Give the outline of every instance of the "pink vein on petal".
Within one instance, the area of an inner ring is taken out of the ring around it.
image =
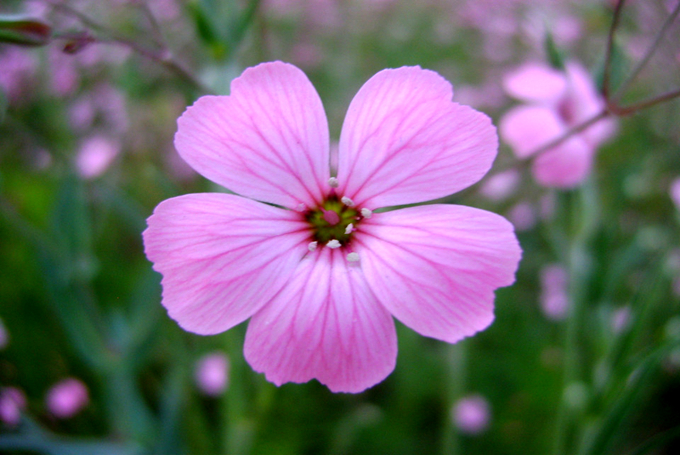
[[[343,252],[326,248],[316,251],[301,261],[292,281],[251,319],[246,338],[245,357],[255,370],[265,373],[267,379],[279,385],[286,382],[305,382],[315,378],[336,392],[360,392],[382,380],[393,370],[396,359],[396,333],[391,316],[375,299],[358,267],[347,262]]]
[[[203,96],[180,117],[175,142],[176,148],[184,160],[205,177],[241,195],[291,208],[303,203],[310,207],[322,200],[329,174],[329,142],[327,121],[319,96],[303,72],[291,65],[273,61],[250,68],[232,82],[231,96]]]
[[[265,305],[288,280],[305,252],[309,234],[306,224],[298,213],[273,207],[237,196],[215,193],[184,195],[160,203],[148,221],[149,228],[143,233],[146,255],[154,264],[154,269],[163,274],[163,303],[172,318],[187,330],[202,334],[210,334],[222,332],[245,320]]]
[[[436,73],[416,67],[406,67],[393,70],[385,70],[378,73],[363,86],[350,105],[340,138],[338,179],[340,183],[340,192],[357,203],[373,208],[426,201],[451,194],[476,182],[488,171],[496,154],[498,144],[495,129],[486,115],[451,101],[452,93],[451,85]]]
[[[430,205],[375,214],[370,220],[365,220],[356,246],[367,281],[378,299],[397,319],[421,334],[450,342],[455,342],[488,326],[493,319],[494,289],[512,284],[521,253],[512,225],[503,218],[493,213],[467,207],[446,205]]]

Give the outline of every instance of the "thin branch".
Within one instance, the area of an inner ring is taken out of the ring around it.
[[[136,3],[144,16],[145,16],[151,27],[152,35],[155,43],[164,50],[169,48],[165,40],[160,26],[156,18],[150,8],[148,4],[148,0],[140,0]]]
[[[610,111],[607,109],[603,109],[599,113],[579,124],[569,129],[555,139],[540,147],[529,155],[533,158],[559,145],[574,135],[579,133],[601,120],[610,115]]]
[[[152,50],[140,45],[134,41],[118,34],[114,31],[98,23],[79,11],[67,5],[59,3],[54,3],[49,0],[46,2],[56,10],[75,17],[86,27],[94,31],[97,31],[106,37],[96,37],[97,42],[116,44],[123,46],[140,55],[164,67],[195,87],[199,91],[209,94],[213,92],[179,63],[165,46],[159,50]]]
[[[613,105],[609,106],[609,110],[613,115],[620,116],[626,116],[636,112],[676,98],[680,97],[680,89],[677,89],[658,96],[639,102],[626,107],[622,107],[617,105]]]
[[[616,6],[612,22],[608,34],[607,46],[606,50],[604,70],[602,86],[602,94],[605,99],[609,99],[611,62],[613,51],[614,35],[619,23],[625,0],[619,0]]]
[[[656,36],[652,45],[648,49],[646,53],[642,59],[616,92],[612,100],[612,104],[618,103],[632,83],[646,66],[649,61],[658,48],[661,41],[672,24],[680,12],[680,2],[675,8],[666,20]]]

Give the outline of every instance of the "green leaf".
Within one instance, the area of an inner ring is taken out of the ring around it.
[[[549,64],[555,69],[562,71],[564,71],[565,67],[565,61],[564,56],[562,52],[557,46],[553,38],[552,34],[548,31],[545,36],[544,41],[544,49],[548,58]]]
[[[52,30],[50,25],[38,19],[25,16],[5,15],[0,15],[0,42],[5,42],[19,45],[32,46],[42,46],[49,43],[52,35]]]
[[[245,34],[253,22],[254,18],[260,3],[260,0],[250,0],[247,6],[240,16],[235,26],[230,29],[230,39],[233,46],[238,45],[243,39]]]
[[[626,50],[615,41],[612,44],[610,62],[608,89],[609,93],[614,93],[616,90],[623,82],[630,70],[631,64],[631,60],[626,52]],[[602,88],[604,83],[604,65],[605,61],[603,60],[595,75],[595,79],[598,87]]]
[[[209,15],[202,4],[194,3],[190,3],[187,7],[194,22],[199,38],[205,43],[211,46],[220,43],[221,40]]]
[[[102,320],[90,289],[90,282],[96,269],[94,257],[92,250],[91,225],[83,185],[74,175],[64,179],[59,189],[52,218],[52,241],[50,249],[41,248],[38,255],[43,275],[53,308],[65,332],[69,337],[71,344],[84,362],[97,371],[103,371],[115,363],[113,353],[107,348],[103,334]]]

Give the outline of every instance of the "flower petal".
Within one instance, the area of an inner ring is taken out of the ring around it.
[[[338,170],[339,192],[359,205],[373,208],[421,202],[446,196],[467,187],[476,182],[488,171],[496,155],[498,143],[495,129],[487,116],[469,107],[452,103],[452,86],[437,73],[416,67],[405,67],[380,71],[362,87],[351,103],[342,129],[339,146],[339,166]]]
[[[301,203],[311,207],[320,201],[329,177],[329,141],[327,120],[319,96],[303,72],[294,66],[280,62],[271,62],[249,68],[231,83],[231,96],[203,96],[178,119],[178,130],[175,137],[175,146],[184,160],[203,176],[241,195],[295,209]]]
[[[584,67],[576,62],[569,62],[566,66],[567,75],[569,79],[568,95],[564,102],[563,109],[569,113],[571,126],[576,126],[597,115],[605,109],[605,102],[603,98],[597,91],[592,77]],[[608,139],[616,132],[616,121],[611,118],[606,118],[597,122],[579,134],[581,135],[595,147],[597,147]]]
[[[268,380],[278,385],[288,382],[302,383],[316,378],[334,392],[358,393],[380,382],[394,369],[397,351],[396,331],[391,316],[374,298],[358,265],[347,261],[342,251],[323,248],[301,261],[298,269],[288,286],[283,289],[270,304],[254,315],[249,324],[245,342],[245,357],[254,370],[265,373]]]
[[[503,85],[505,90],[510,96],[523,101],[536,102],[555,103],[564,95],[567,85],[566,76],[561,72],[551,68],[545,64],[535,63],[528,63],[507,74],[503,79]]]
[[[494,289],[512,284],[521,255],[521,251],[512,226],[505,218],[490,212],[463,206],[443,205],[428,205],[375,214],[370,220],[364,220],[356,234],[357,250],[368,283],[380,302],[398,319],[411,328],[423,335],[454,343],[487,327],[493,320]]]
[[[513,150],[516,156],[521,159],[529,157],[541,147],[556,139],[566,131],[567,127],[554,110],[546,107],[532,106],[518,106],[508,111],[500,120],[499,128],[500,136]]]
[[[149,227],[143,233],[146,255],[154,264],[154,269],[162,274],[163,297],[162,302],[171,317],[186,330],[201,334],[214,334],[224,331],[245,320],[261,308],[286,282],[307,250],[308,233],[304,222],[298,213],[270,206],[237,196],[216,193],[186,195],[166,200],[159,204],[147,221]]]
[[[533,175],[539,183],[547,187],[566,188],[574,187],[581,183],[588,175],[592,167],[594,149],[579,136],[573,136],[555,147],[544,152],[535,159],[532,168]]]

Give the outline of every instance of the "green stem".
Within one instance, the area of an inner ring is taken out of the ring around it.
[[[613,48],[614,36],[620,20],[621,14],[625,1],[626,0],[619,0],[617,3],[611,25],[608,33],[607,50],[606,48],[604,71],[602,86],[602,92],[603,96],[607,101],[609,98],[611,63]]]
[[[569,302],[564,339],[564,356],[562,376],[562,394],[557,414],[553,454],[560,455],[571,452],[569,446],[569,437],[575,434],[575,418],[573,406],[566,394],[568,387],[578,383],[582,377],[582,357],[580,353],[580,335],[587,290],[589,269],[589,261],[588,244],[597,227],[597,204],[596,195],[589,181],[577,192],[565,196],[578,197],[577,201],[569,200],[569,206],[563,208],[569,216],[575,215],[576,219],[566,219],[571,232],[568,236],[567,250],[562,261],[567,266],[569,279],[569,286],[568,290]]]
[[[228,353],[231,367],[230,376],[231,381],[228,391],[224,395],[222,400],[221,431],[222,438],[221,445],[221,453],[228,455],[245,455],[250,454],[254,435],[254,424],[248,416],[248,411],[252,405],[247,388],[248,366],[243,357],[243,341],[244,334],[241,326],[230,329],[225,333],[226,349]]]
[[[457,400],[462,397],[465,391],[466,378],[467,350],[463,342],[452,345],[446,346],[445,351],[445,357],[447,373],[446,400],[447,405],[446,409],[448,412],[442,423],[442,432],[441,455],[456,455],[461,453],[460,442],[458,431],[450,416],[450,412],[453,408]]]

